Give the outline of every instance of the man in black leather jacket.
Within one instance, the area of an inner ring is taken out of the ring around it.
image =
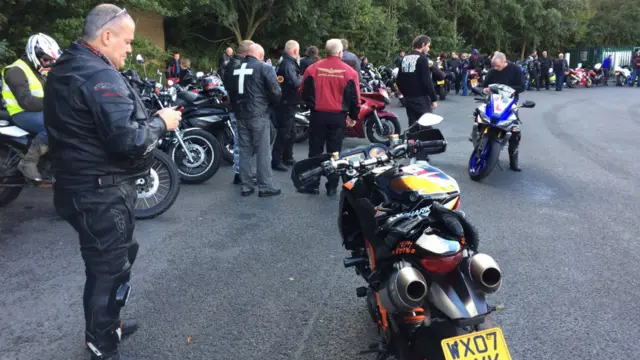
[[[288,171],[288,168],[283,164],[292,165],[296,162],[293,157],[293,146],[296,135],[295,116],[300,100],[298,94],[298,89],[301,83],[302,76],[299,63],[299,45],[295,40],[291,40],[286,43],[282,60],[277,69],[277,79],[281,86],[282,96],[279,104],[275,109],[277,118],[278,130],[276,141],[273,148],[272,155],[272,169],[279,171]]]
[[[260,197],[279,195],[282,191],[273,187],[271,164],[270,133],[271,125],[271,108],[277,106],[281,97],[281,90],[273,66],[264,63],[264,49],[258,44],[254,44],[249,47],[248,55],[245,57],[246,61],[241,64],[240,68],[233,70],[231,84],[234,84],[228,90],[237,120],[238,131],[240,176],[242,183],[241,196],[250,196],[255,190],[251,175],[251,160],[254,153],[257,157],[257,177]]]
[[[158,139],[167,131],[176,129],[181,114],[173,109],[164,109],[150,118],[140,98],[118,71],[125,63],[127,53],[131,53],[131,42],[134,37],[135,24],[125,10],[110,4],[103,4],[93,9],[85,20],[83,40],[73,43],[63,54],[50,72],[44,91],[44,118],[55,168],[54,205],[59,215],[72,225],[78,233],[86,276],[83,302],[86,325],[85,340],[94,360],[123,360],[118,351],[118,345],[122,336],[130,334],[137,329],[135,322],[121,322],[120,311],[129,296],[131,268],[137,255],[138,245],[133,239],[135,202],[137,197],[136,179],[147,174]]]
[[[239,43],[238,47],[221,74],[224,74],[223,83],[229,94],[232,89],[237,93],[237,81],[234,80],[233,71],[240,68],[245,59],[249,48],[254,42],[250,40],[244,40]],[[239,160],[238,139],[237,120],[233,111],[236,106],[234,102],[235,99],[231,98],[231,106],[232,110],[231,117],[231,122],[234,132],[234,162],[233,166],[234,178],[233,183],[237,185],[241,184],[240,173]]]

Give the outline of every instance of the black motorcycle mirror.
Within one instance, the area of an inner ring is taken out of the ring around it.
[[[521,107],[526,108],[533,108],[537,105],[536,104],[534,101],[528,100],[526,101],[525,100],[521,106]]]

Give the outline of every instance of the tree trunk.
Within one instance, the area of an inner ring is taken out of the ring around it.
[[[453,20],[453,24],[452,22],[453,27],[454,45],[457,50],[458,34],[457,30],[458,14],[458,9],[457,4],[458,6],[458,2],[457,0],[453,0],[453,13],[454,15]]]
[[[527,40],[524,40],[521,51],[521,60],[524,60],[525,51],[526,51]]]

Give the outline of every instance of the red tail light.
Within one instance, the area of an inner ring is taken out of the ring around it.
[[[430,256],[422,258],[420,261],[423,268],[430,272],[434,273],[445,274],[450,272],[454,270],[461,261],[463,257],[462,251],[461,251],[453,255],[445,257],[437,256]]]
[[[461,203],[461,201],[460,196],[456,202],[455,207],[454,205],[454,210],[459,210]]]

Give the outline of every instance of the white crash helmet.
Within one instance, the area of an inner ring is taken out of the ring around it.
[[[25,51],[28,58],[34,66],[36,70],[40,70],[44,66],[40,62],[40,60],[43,56],[51,58],[52,63],[58,59],[62,53],[60,48],[56,41],[47,35],[42,33],[34,34],[28,39]],[[52,65],[51,63],[48,67]]]
[[[601,63],[597,63],[594,67],[595,70],[601,70],[599,69],[603,66],[602,65]]]

